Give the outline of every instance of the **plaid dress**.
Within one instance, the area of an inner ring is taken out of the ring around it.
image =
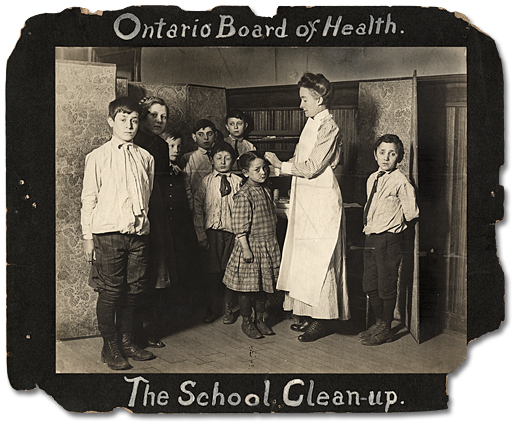
[[[270,293],[274,292],[278,277],[281,257],[276,235],[276,226],[277,218],[274,203],[268,189],[263,186],[251,186],[247,181],[234,197],[234,206],[232,214],[232,221],[233,231],[236,236],[234,247],[225,272],[223,282],[229,289],[241,292],[251,292],[264,291]],[[238,239],[246,234],[250,248],[254,256],[253,262],[245,262],[242,257],[242,248]]]

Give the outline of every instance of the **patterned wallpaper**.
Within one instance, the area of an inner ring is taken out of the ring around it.
[[[205,118],[211,120],[226,135],[224,124],[226,113],[226,100],[225,89],[221,88],[204,87],[191,85],[176,85],[146,84],[134,82],[128,83],[128,95],[139,100],[146,96],[156,96],[162,98],[168,105],[170,113],[168,123],[168,127],[173,127],[179,130],[183,133],[185,142],[188,143],[186,150],[190,150],[197,149],[191,138],[192,129],[198,119]]]
[[[359,82],[358,117],[357,175],[360,182],[356,188],[366,194],[365,182],[368,176],[378,168],[373,155],[373,146],[377,138],[385,134],[395,134],[402,140],[405,150],[405,157],[398,167],[409,177],[410,170],[410,152],[412,117],[412,79],[402,80],[367,82]]]
[[[357,160],[358,182],[356,188],[357,192],[364,192],[366,201],[366,179],[372,172],[376,171],[378,167],[373,154],[373,146],[377,138],[385,134],[396,134],[404,144],[405,153],[403,161],[399,164],[399,168],[407,177],[411,178],[410,162],[411,146],[412,118],[412,79],[409,80],[380,81],[372,82],[360,82],[359,86],[358,117],[358,156]],[[413,284],[412,278],[413,262],[407,257],[400,273],[396,309],[393,317],[403,321],[405,314],[409,316],[412,290],[416,289],[417,285]]]
[[[116,66],[110,64],[56,61],[56,134],[55,139],[56,159],[56,339],[72,338],[97,334],[97,325],[95,312],[96,294],[88,284],[89,267],[83,259],[80,219],[81,195],[85,156],[110,138],[110,130],[106,121],[109,102],[115,98]]]

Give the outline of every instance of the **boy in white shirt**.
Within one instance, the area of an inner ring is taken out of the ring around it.
[[[374,157],[380,168],[367,179],[367,200],[363,217],[365,235],[363,289],[369,299],[376,318],[376,323],[358,335],[364,345],[371,346],[378,345],[391,341],[391,324],[396,303],[399,270],[405,250],[404,236],[403,232],[419,215],[414,188],[405,175],[397,168],[397,164],[402,161],[404,154],[404,146],[398,136],[386,133],[375,142]]]
[[[148,261],[148,236],[149,232],[148,205],[153,186],[154,168],[154,159],[148,152],[133,143],[139,124],[139,104],[128,96],[110,102],[108,122],[113,134],[111,140],[88,154],[86,158],[82,195],[81,221],[86,261],[92,265],[89,283],[99,293],[96,310],[99,330],[104,342],[100,358],[113,370],[122,370],[132,368],[126,359],[130,357],[136,360],[147,360],[155,358],[153,354],[136,346],[132,338],[133,321],[135,308],[146,283],[146,269]],[[116,326],[116,315],[121,324],[122,342],[118,344]]]

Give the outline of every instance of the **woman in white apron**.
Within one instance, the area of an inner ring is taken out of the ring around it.
[[[328,110],[333,94],[332,84],[321,74],[305,73],[299,82],[301,106],[308,119],[295,150],[294,157],[287,162],[281,162],[275,154],[267,152],[265,158],[283,174],[292,175],[291,194],[286,238],[284,244],[277,289],[286,291],[284,308],[301,317],[302,323],[290,326],[294,330],[302,333],[297,340],[304,342],[314,341],[332,332],[330,321],[334,319],[348,320],[350,316],[346,279],[345,242],[344,218],[341,192],[333,171],[340,161],[341,153],[341,133]]]

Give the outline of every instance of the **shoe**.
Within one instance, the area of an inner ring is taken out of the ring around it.
[[[115,370],[124,370],[132,368],[126,359],[124,359],[120,352],[118,347],[117,340],[113,339],[103,338],[104,342],[103,347],[101,353],[101,362],[106,363],[110,369]]]
[[[329,328],[327,322],[318,320],[313,320],[309,327],[307,329],[302,335],[298,336],[298,340],[301,342],[312,342],[324,337],[331,333]]]
[[[126,358],[132,358],[133,360],[140,361],[153,360],[156,356],[149,351],[142,349],[133,343],[132,336],[129,334],[122,334],[122,338],[121,349],[122,355]]]
[[[376,319],[376,323],[371,326],[366,330],[359,333],[357,337],[361,340],[363,340],[367,339],[380,332],[381,332],[382,328],[382,320],[380,319]]]
[[[148,340],[147,343],[147,347],[157,348],[161,348],[165,347],[165,345],[162,341],[158,340],[156,341],[152,340]]]
[[[236,322],[235,316],[233,311],[233,307],[231,303],[225,303],[225,307],[223,319],[222,320],[223,324],[232,324]]]
[[[255,339],[259,339],[263,338],[263,336],[254,325],[252,317],[243,317],[242,325],[241,328],[244,333],[250,338]]]
[[[275,335],[274,331],[269,327],[265,321],[265,312],[257,314],[256,325],[257,330],[263,335]]]
[[[305,332],[312,322],[313,321],[307,318],[300,323],[298,324],[292,324],[290,327],[291,330],[298,332]]]
[[[389,322],[381,321],[381,329],[376,333],[370,337],[362,341],[362,345],[369,346],[375,346],[383,344],[392,341],[392,333],[391,328]]]

